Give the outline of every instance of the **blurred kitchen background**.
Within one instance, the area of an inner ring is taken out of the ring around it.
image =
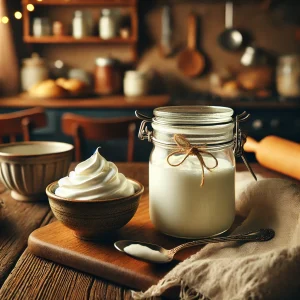
[[[92,117],[109,117],[134,116],[135,108],[151,117],[154,107],[168,105],[219,105],[232,107],[237,114],[245,110],[251,114],[251,119],[242,126],[248,134],[258,140],[271,133],[300,143],[300,2],[289,0],[247,0],[241,1],[195,0],[13,0],[0,0],[0,114],[36,106],[46,107],[48,116],[48,127],[35,132],[35,139],[67,141],[72,141],[61,133],[60,118],[63,113],[69,111]],[[136,141],[135,161],[147,161],[152,147],[151,143]],[[107,142],[103,147],[104,155],[107,150],[110,160],[121,160],[120,151],[109,151],[109,147],[116,148],[114,143]],[[96,144],[90,143],[86,146],[93,150]],[[76,81],[68,81],[71,77]]]

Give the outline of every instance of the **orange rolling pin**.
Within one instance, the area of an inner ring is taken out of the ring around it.
[[[300,144],[275,136],[267,136],[259,142],[248,136],[244,148],[245,152],[254,152],[256,156],[257,161],[262,165],[268,168],[300,180]]]

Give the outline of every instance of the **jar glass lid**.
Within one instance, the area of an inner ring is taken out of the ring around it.
[[[233,121],[232,117],[234,112],[231,108],[219,106],[167,106],[165,107],[161,107],[154,109],[154,123],[165,124],[203,124],[223,124],[230,123]]]

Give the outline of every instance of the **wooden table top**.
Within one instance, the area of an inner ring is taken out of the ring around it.
[[[48,202],[32,203],[22,203],[12,199],[8,190],[0,182],[0,204],[2,207],[0,210],[0,299],[39,299],[43,300],[54,299],[126,299],[130,299],[130,290],[124,287],[116,285],[101,279],[39,258],[30,253],[27,248],[27,240],[29,235],[32,231],[49,223],[55,220],[50,209]],[[137,178],[146,188],[144,193],[148,193],[148,163],[117,163],[120,172],[125,173],[128,177]],[[254,163],[253,167],[254,171],[264,177],[283,177]],[[237,170],[240,171],[246,170],[244,166],[237,164]]]

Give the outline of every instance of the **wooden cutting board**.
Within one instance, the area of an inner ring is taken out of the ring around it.
[[[126,239],[141,240],[147,242],[159,244],[166,248],[171,248],[187,241],[186,240],[169,237],[155,230],[150,220],[149,216],[148,169],[148,164],[143,164],[135,163],[134,167],[128,163],[122,164],[118,164],[119,171],[130,177],[138,179],[145,187],[145,191],[141,199],[139,207],[134,217],[126,226],[112,234],[104,237],[101,241],[95,242],[82,241],[76,238],[70,230],[57,221],[34,231],[29,237],[28,242],[28,246],[31,252],[38,256],[55,262],[111,281],[118,284],[123,285],[136,290],[144,290],[154,284],[180,262],[200,250],[204,246],[199,246],[185,249],[176,254],[175,259],[172,263],[163,265],[153,265],[143,262],[135,260],[116,250],[113,245],[116,240]],[[261,177],[283,177],[285,176],[264,169],[262,173],[261,167],[255,166],[254,171]],[[252,180],[251,175],[246,178],[241,173],[236,172],[236,183],[237,185],[246,180]],[[241,223],[241,219],[237,217],[230,231],[237,225]],[[245,166],[238,165],[237,170],[246,170]]]
[[[115,241],[123,239],[143,240],[152,243],[156,243],[168,248],[174,247],[186,241],[186,240],[169,237],[160,233],[154,229],[149,218],[148,207],[148,191],[147,189],[142,197],[137,212],[131,221],[124,227],[118,231],[105,237],[101,240],[96,242],[81,241],[73,235],[72,231],[57,221],[34,231],[29,237],[28,244],[29,250],[34,254],[38,256],[55,262],[111,281],[137,290],[144,290],[154,284],[173,268],[178,263],[199,250],[201,246],[182,250],[176,255],[176,259],[169,264],[161,265],[153,265],[143,262],[135,260],[116,250],[113,245]]]

